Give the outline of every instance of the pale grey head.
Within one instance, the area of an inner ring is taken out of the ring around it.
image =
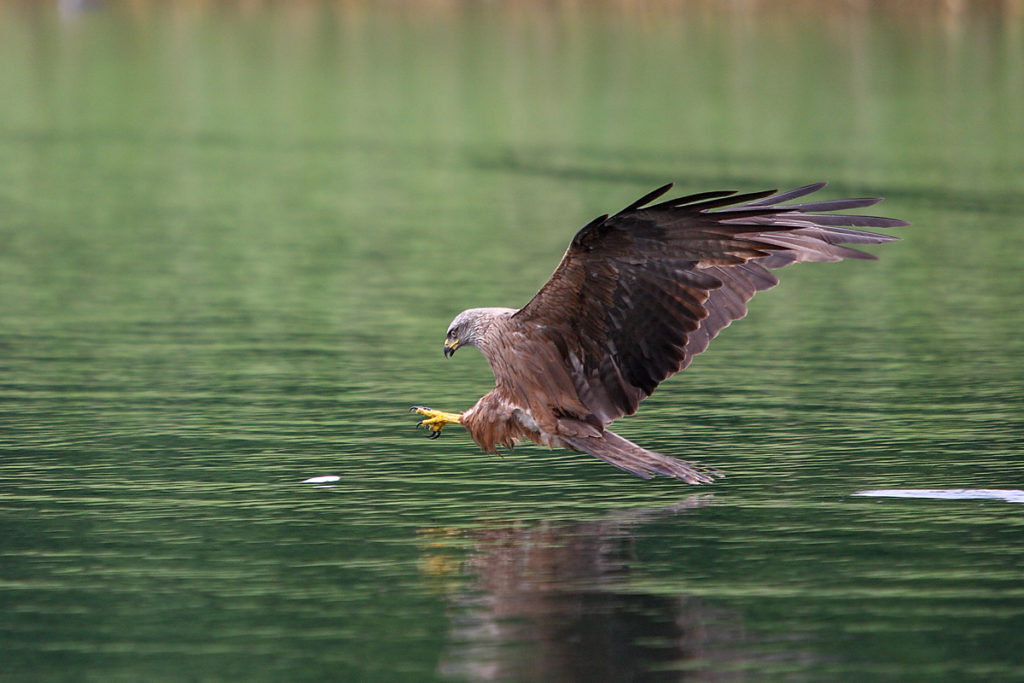
[[[453,320],[448,328],[444,345],[444,355],[450,358],[454,353],[456,349],[462,346],[473,346],[479,348],[484,341],[486,333],[496,321],[505,320],[517,311],[516,309],[502,308],[475,308],[462,311]]]

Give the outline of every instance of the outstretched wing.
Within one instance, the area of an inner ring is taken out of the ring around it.
[[[863,227],[885,228],[908,225],[901,220],[826,212],[872,206],[881,198],[846,199],[782,205],[824,187],[824,182],[781,193],[773,190],[747,194],[724,191],[697,194],[649,205],[672,187],[666,184],[612,216],[600,216],[577,233],[554,273],[533,299],[513,316],[511,322],[527,335],[538,335],[555,343],[583,403],[602,424],[636,411],[640,401],[652,393],[660,382],[687,366],[724,327],[747,314],[746,302],[756,293],[779,283],[770,270],[801,261],[837,261],[847,258],[876,258],[842,244],[874,244],[898,239],[857,229]]]

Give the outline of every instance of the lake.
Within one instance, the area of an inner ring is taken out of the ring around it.
[[[1024,18],[1014,3],[367,3],[141,2],[0,3],[0,622],[0,678],[13,681],[226,680],[1019,680],[1024,678],[1024,132]],[[874,213],[912,221],[870,261],[799,265],[779,272],[781,283],[615,430],[647,447],[718,468],[728,476],[708,487],[633,478],[586,455],[524,446],[500,457],[481,453],[458,426],[431,442],[414,428],[411,404],[464,411],[493,385],[485,360],[471,349],[446,362],[440,350],[447,324],[463,307],[522,305],[545,282],[577,228],[668,181],[679,191],[786,189],[828,179],[820,197],[886,196]]]

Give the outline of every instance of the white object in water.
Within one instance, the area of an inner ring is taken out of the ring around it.
[[[859,491],[853,494],[857,496],[914,498],[942,499],[947,500],[969,500],[973,499],[1002,500],[1007,502],[1024,503],[1024,490],[994,489],[880,489]]]
[[[307,479],[302,482],[303,483],[318,484],[336,482],[340,480],[340,477],[336,475],[326,475],[322,476],[318,476]]]

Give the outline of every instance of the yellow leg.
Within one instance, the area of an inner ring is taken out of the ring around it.
[[[461,414],[447,412],[428,408],[421,406],[413,406],[410,411],[422,415],[426,418],[422,420],[415,426],[420,427],[426,427],[430,432],[426,435],[431,439],[435,439],[439,437],[444,427],[450,423],[461,424]]]

